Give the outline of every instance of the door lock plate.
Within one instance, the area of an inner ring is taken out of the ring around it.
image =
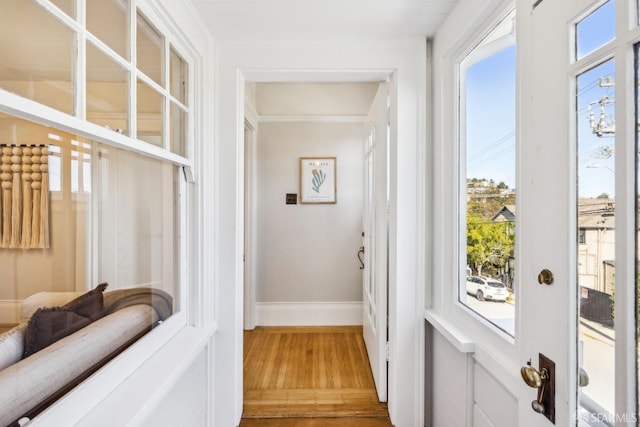
[[[531,402],[531,406],[534,411],[543,415],[555,425],[555,363],[551,360],[542,354],[539,354],[539,368],[535,369],[531,364],[531,360],[528,361],[526,365],[521,368],[521,375],[524,382],[529,386],[537,389],[537,398]]]
[[[539,369],[541,370],[546,368],[549,377],[547,381],[545,392],[542,399],[542,403],[544,406],[544,410],[543,415],[549,419],[555,425],[555,363],[544,355],[539,352]]]

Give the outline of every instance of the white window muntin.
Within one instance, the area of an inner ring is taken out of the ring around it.
[[[43,0],[26,0],[35,2],[45,9],[57,19],[76,33],[77,55],[75,59],[73,72],[74,78],[75,95],[74,116],[86,120],[86,87],[85,82],[86,42],[89,41],[104,54],[129,72],[129,106],[127,120],[129,124],[129,135],[134,139],[136,134],[136,87],[138,79],[151,87],[163,96],[165,101],[163,112],[164,117],[163,142],[163,148],[169,151],[169,137],[168,128],[170,121],[169,114],[171,102],[187,113],[187,138],[186,155],[192,152],[192,112],[188,105],[193,105],[192,92],[189,83],[187,89],[187,105],[171,95],[169,85],[170,78],[164,78],[164,86],[160,85],[136,68],[136,11],[140,11],[143,16],[162,34],[164,39],[163,50],[163,72],[165,76],[169,76],[169,61],[170,51],[172,47],[188,65],[189,73],[187,82],[193,82],[193,56],[190,51],[162,22],[155,14],[151,8],[145,6],[144,2],[130,0],[128,13],[129,19],[128,44],[131,60],[123,58],[101,40],[86,29],[84,9],[84,1],[80,0],[80,8],[78,8],[78,20],[73,19],[53,4]],[[140,151],[132,144],[135,150],[144,155],[144,150]],[[104,144],[109,142],[101,140]],[[22,117],[31,120],[32,118]]]

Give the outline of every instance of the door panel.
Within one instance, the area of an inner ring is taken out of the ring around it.
[[[633,48],[640,38],[636,21],[632,25],[629,16],[636,16],[636,2],[576,0],[565,2],[523,0],[518,2],[518,44],[527,48],[519,51],[519,156],[518,254],[520,277],[517,345],[522,364],[528,361],[537,368],[540,353],[555,362],[555,425],[626,425],[637,422],[636,259],[636,198],[637,123],[634,76]],[[537,392],[523,385],[519,406],[519,426],[541,425],[541,415],[533,411],[531,403]],[[539,284],[538,275],[545,268],[553,273],[552,284]],[[578,388],[579,372],[592,377]],[[593,311],[598,299],[604,314]]]
[[[569,47],[567,33],[570,11],[578,2],[557,2],[545,0],[532,9],[533,1],[519,1],[517,7],[517,38],[520,48],[517,62],[520,109],[517,121],[519,170],[517,210],[518,214],[516,254],[519,283],[517,302],[519,310],[516,327],[517,344],[522,365],[530,361],[533,367],[538,368],[539,353],[555,361],[555,425],[569,425],[575,402],[575,368],[571,356],[575,354],[576,318],[574,257],[570,242],[574,242],[575,217],[570,214],[575,211],[575,154],[571,141],[569,83],[567,72],[569,61]],[[523,383],[519,401],[519,427],[543,425],[545,418],[532,409],[532,402],[537,396],[537,391]],[[538,284],[538,274],[546,268],[553,273],[553,284]]]
[[[363,277],[363,334],[379,399],[382,403],[387,400],[387,292],[388,280],[387,269],[388,241],[388,195],[387,176],[388,106],[388,83],[381,83],[367,118],[364,129],[364,139],[365,189],[363,223],[363,243],[365,254]]]

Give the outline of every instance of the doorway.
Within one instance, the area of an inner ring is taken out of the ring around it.
[[[387,83],[382,103],[384,112],[379,133],[385,137],[378,147],[383,182],[378,184],[384,196],[381,205],[384,212],[372,217],[379,221],[385,238],[379,256],[367,262],[384,262],[384,272],[375,284],[385,288],[377,293],[376,304],[363,307],[363,275],[357,255],[363,228],[365,141],[369,135],[363,133],[369,112],[380,86],[378,82],[351,82],[347,83],[252,83],[246,85],[245,120],[245,301],[245,329],[251,330],[256,326],[324,326],[349,325],[362,331],[363,319],[371,319],[371,308],[381,310],[375,329],[376,348],[368,348],[368,354],[375,352],[377,383],[381,378],[386,381],[379,389],[380,400],[386,401],[387,293],[386,250],[388,193],[386,152],[389,133]],[[331,159],[335,160],[335,199],[326,204],[303,200],[301,159],[310,157],[316,160]]]

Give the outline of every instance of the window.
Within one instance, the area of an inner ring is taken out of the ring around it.
[[[460,266],[459,301],[501,330],[513,336],[515,312],[513,303],[515,278],[514,259],[516,208],[515,133],[515,39],[514,34],[515,12],[511,12],[483,38],[481,42],[460,62],[460,109],[460,166],[460,248],[461,258]]]
[[[67,292],[84,291],[95,286],[92,277],[98,282],[109,282],[108,290],[137,286],[153,286],[161,288],[173,296],[178,297],[177,267],[179,259],[177,227],[179,223],[178,196],[178,167],[174,165],[94,142],[81,137],[0,113],[0,135],[11,133],[25,136],[17,141],[16,146],[28,147],[38,145],[52,147],[50,157],[58,158],[63,167],[58,166],[50,188],[61,194],[51,198],[50,211],[51,246],[46,252],[33,252],[18,250],[0,250],[0,258],[10,279],[2,289],[4,300],[22,300],[39,291]],[[95,255],[97,271],[93,275],[91,258],[93,249],[90,245],[93,213],[98,217],[98,251]],[[0,207],[5,213],[7,207],[3,203]],[[85,197],[73,197],[80,192]]]
[[[31,417],[46,408],[39,404],[46,400],[48,404],[68,392],[75,376],[90,374],[166,319],[184,319],[183,301],[186,272],[186,186],[183,168],[192,166],[187,157],[191,122],[190,95],[190,58],[177,40],[171,39],[163,28],[139,11],[135,1],[62,1],[8,0],[0,17],[0,88],[7,96],[0,98],[0,179],[3,183],[0,200],[0,265],[4,285],[0,289],[0,335],[8,330],[23,337],[30,319],[37,323],[44,314],[32,315],[38,307],[64,307],[73,297],[102,294],[99,283],[108,283],[103,295],[104,309],[77,319],[83,328],[101,328],[113,316],[121,316],[123,329],[110,333],[113,341],[106,347],[74,333],[76,329],[63,329],[63,337],[36,349],[42,358],[54,353],[74,368],[74,377],[50,376],[44,388],[61,394],[41,396],[15,394],[12,408],[0,408],[0,425],[11,424],[25,414]],[[27,380],[29,357],[0,362],[0,387]],[[64,347],[69,340],[91,347],[99,359],[75,360],[87,352],[56,351],[54,346]],[[86,27],[77,15],[76,4],[86,13]],[[70,321],[59,323],[69,328]]]
[[[579,306],[578,330],[579,358],[582,368],[589,373],[590,386],[579,389],[580,405],[593,413],[604,414],[615,414],[615,392],[611,385],[615,376],[615,339],[613,315],[615,306],[614,300],[616,263],[616,192],[615,178],[616,174],[615,153],[616,140],[615,123],[615,79],[616,61],[612,59],[589,61],[589,54],[611,44],[616,35],[615,0],[609,0],[594,10],[575,24],[575,59],[584,61],[583,70],[576,78],[577,180],[577,233],[579,238],[577,248],[577,271]]]
[[[170,41],[149,19],[136,9],[134,1],[86,0],[86,29],[75,20],[74,2],[58,1],[56,7],[30,0],[9,0],[3,7],[4,12],[0,17],[0,88],[120,133],[171,151],[181,156],[186,156],[190,122],[189,95],[189,63],[176,44]],[[77,40],[84,44],[86,54],[82,62],[78,55]],[[127,29],[129,13],[135,14],[135,29]],[[80,76],[85,76],[84,85],[77,81]],[[81,73],[78,69],[83,63],[86,68]],[[135,103],[128,102],[134,92]],[[133,62],[131,52],[135,52],[135,68]],[[131,105],[136,105],[136,111],[129,111]],[[132,32],[136,36],[133,44]]]

